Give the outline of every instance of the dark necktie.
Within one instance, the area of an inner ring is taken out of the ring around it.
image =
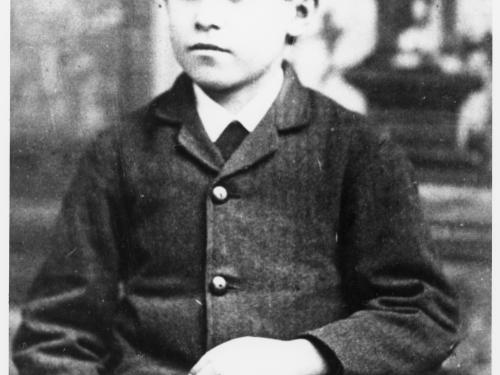
[[[243,126],[239,121],[233,121],[228,125],[219,137],[215,142],[215,144],[219,149],[224,159],[228,160],[231,155],[242,142],[249,133]]]

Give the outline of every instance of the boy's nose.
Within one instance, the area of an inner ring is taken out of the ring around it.
[[[202,31],[207,31],[211,29],[220,29],[222,23],[224,18],[225,10],[219,5],[223,2],[219,1],[214,1],[206,0],[204,1],[200,1],[199,6],[196,13],[195,22],[195,29]]]
[[[218,29],[220,28],[217,23],[212,22],[208,20],[196,20],[195,25],[196,30],[203,31],[207,31],[211,29]]]

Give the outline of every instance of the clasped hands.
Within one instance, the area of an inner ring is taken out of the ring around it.
[[[188,375],[326,375],[328,368],[325,360],[310,341],[305,339],[297,339],[288,341],[258,337],[240,337],[226,342],[213,348],[203,355],[190,371]]]

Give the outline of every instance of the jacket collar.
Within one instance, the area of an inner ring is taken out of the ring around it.
[[[218,180],[248,168],[273,154],[278,149],[279,139],[278,133],[307,126],[311,115],[309,103],[309,91],[301,85],[295,73],[288,64],[284,62],[285,79],[280,93],[268,112],[253,132],[249,135],[226,163],[217,148],[210,140],[204,129],[196,110],[195,98],[191,80],[186,74],[182,74],[176,81],[171,89],[151,103],[150,111],[160,120],[154,123],[177,125],[181,126],[178,135],[178,142],[183,148],[200,162],[218,174]]]
[[[307,89],[303,87],[293,69],[289,63],[284,61],[283,65],[284,73],[284,81],[283,86],[276,100],[273,105],[275,112],[274,125],[280,130],[287,130],[292,129],[306,125],[309,121],[310,117],[309,94]],[[196,112],[196,104],[191,79],[183,72],[176,80],[172,88],[159,97],[151,104],[150,109],[156,117],[169,123],[176,124],[185,123],[193,120],[193,116]]]

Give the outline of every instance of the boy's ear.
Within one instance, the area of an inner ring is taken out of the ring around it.
[[[316,10],[317,0],[291,0],[295,9],[295,16],[293,21],[287,34],[293,38],[296,38],[303,34],[305,30],[309,24],[312,17]]]

